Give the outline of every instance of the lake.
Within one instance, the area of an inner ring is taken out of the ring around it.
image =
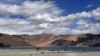
[[[100,51],[100,47],[44,47],[39,50],[46,50],[53,51],[51,50],[55,51],[59,50],[70,51],[76,51],[80,50],[85,51]],[[22,47],[15,47],[5,48],[7,47],[3,48],[0,48],[1,49],[28,49],[31,50],[29,49],[36,50],[38,49],[36,47],[28,46],[22,46],[24,47],[20,46]]]

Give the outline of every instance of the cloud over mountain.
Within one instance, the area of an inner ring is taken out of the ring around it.
[[[64,11],[64,10],[55,5],[55,3],[51,1],[25,1],[20,5],[15,4],[11,5],[13,4],[8,4],[0,3],[0,16],[1,14],[0,19],[0,33],[15,34],[35,34],[46,33],[61,34],[72,34],[87,33],[100,33],[100,32],[97,31],[100,30],[100,24],[98,21],[97,23],[87,22],[86,19],[94,19],[100,21],[100,7],[98,7],[98,8],[91,11],[85,11],[71,14],[64,16],[62,16],[62,14]],[[71,27],[69,26],[73,25],[73,21],[75,25],[76,23],[76,26],[75,27]],[[15,16],[13,17],[12,17],[10,16]],[[16,16],[18,17],[14,17]],[[20,16],[22,17],[19,17]]]

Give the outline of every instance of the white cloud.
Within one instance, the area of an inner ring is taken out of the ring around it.
[[[77,19],[90,18],[94,18],[100,20],[100,7],[99,7],[96,9],[88,12],[84,11],[79,13],[71,14],[69,14],[69,15],[65,17],[71,19],[69,20]]]
[[[88,23],[84,20],[90,18],[92,18],[97,19],[95,20],[100,20],[100,7],[98,7],[98,8],[88,12],[85,11],[77,13],[71,14],[64,16],[59,16],[61,15],[63,10],[58,7],[52,2],[48,1],[49,2],[40,1],[36,1],[32,2],[30,1],[26,1],[21,4],[23,5],[18,5],[4,4],[0,4],[0,14],[7,15],[8,15],[8,16],[8,17],[4,16],[6,17],[1,17],[0,20],[0,33],[15,34],[35,34],[46,33],[61,34],[72,34],[87,33],[100,33],[100,32],[97,31],[100,30],[100,23]],[[21,15],[25,17],[27,18],[25,19],[17,18],[13,18],[9,17],[9,16],[10,15]],[[77,27],[73,29],[69,27],[71,23],[75,22],[73,21],[77,21],[77,23],[75,23],[79,26],[75,26]]]
[[[0,13],[2,13],[14,15],[19,15],[28,16],[30,18],[31,16],[31,19],[37,18],[38,19],[46,19],[47,17],[47,20],[51,20],[55,19],[55,18],[59,16],[57,15],[60,15],[62,11],[62,10],[54,5],[53,2],[49,2],[37,1],[32,2],[28,1],[25,1],[25,3],[24,1],[22,5],[16,5],[4,4],[0,4]],[[53,18],[54,19],[52,19],[52,18]]]
[[[38,27],[43,28],[50,28],[50,25],[52,24],[46,23],[41,23],[43,24],[39,24]]]
[[[93,6],[94,5],[90,4],[85,7],[88,8],[89,8]]]

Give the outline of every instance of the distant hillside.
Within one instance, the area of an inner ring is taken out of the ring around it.
[[[91,46],[100,47],[100,34],[85,34],[71,35],[58,35],[48,34],[44,34],[30,35],[12,35],[4,34],[0,33],[0,47],[10,47],[25,46],[29,46],[40,47],[44,47],[59,46],[74,46],[78,47],[87,46]]]

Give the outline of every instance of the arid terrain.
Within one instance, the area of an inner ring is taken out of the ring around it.
[[[60,46],[75,46],[79,47],[86,46],[94,46],[99,47],[100,45],[100,34],[84,34],[70,35],[71,34],[67,35],[60,35],[46,34],[42,33],[44,34],[30,35],[24,35],[26,34],[20,35],[14,35],[2,34],[1,32],[0,37],[0,47],[9,47],[24,46],[28,46],[41,47],[45,47]]]
[[[55,51],[51,52],[53,51],[41,51],[27,50],[0,50],[0,56],[91,56],[89,55],[94,56],[100,56],[100,53],[98,52],[72,52],[68,51],[70,52],[66,51],[63,51],[59,52]],[[42,52],[43,52],[43,53],[42,54]]]

